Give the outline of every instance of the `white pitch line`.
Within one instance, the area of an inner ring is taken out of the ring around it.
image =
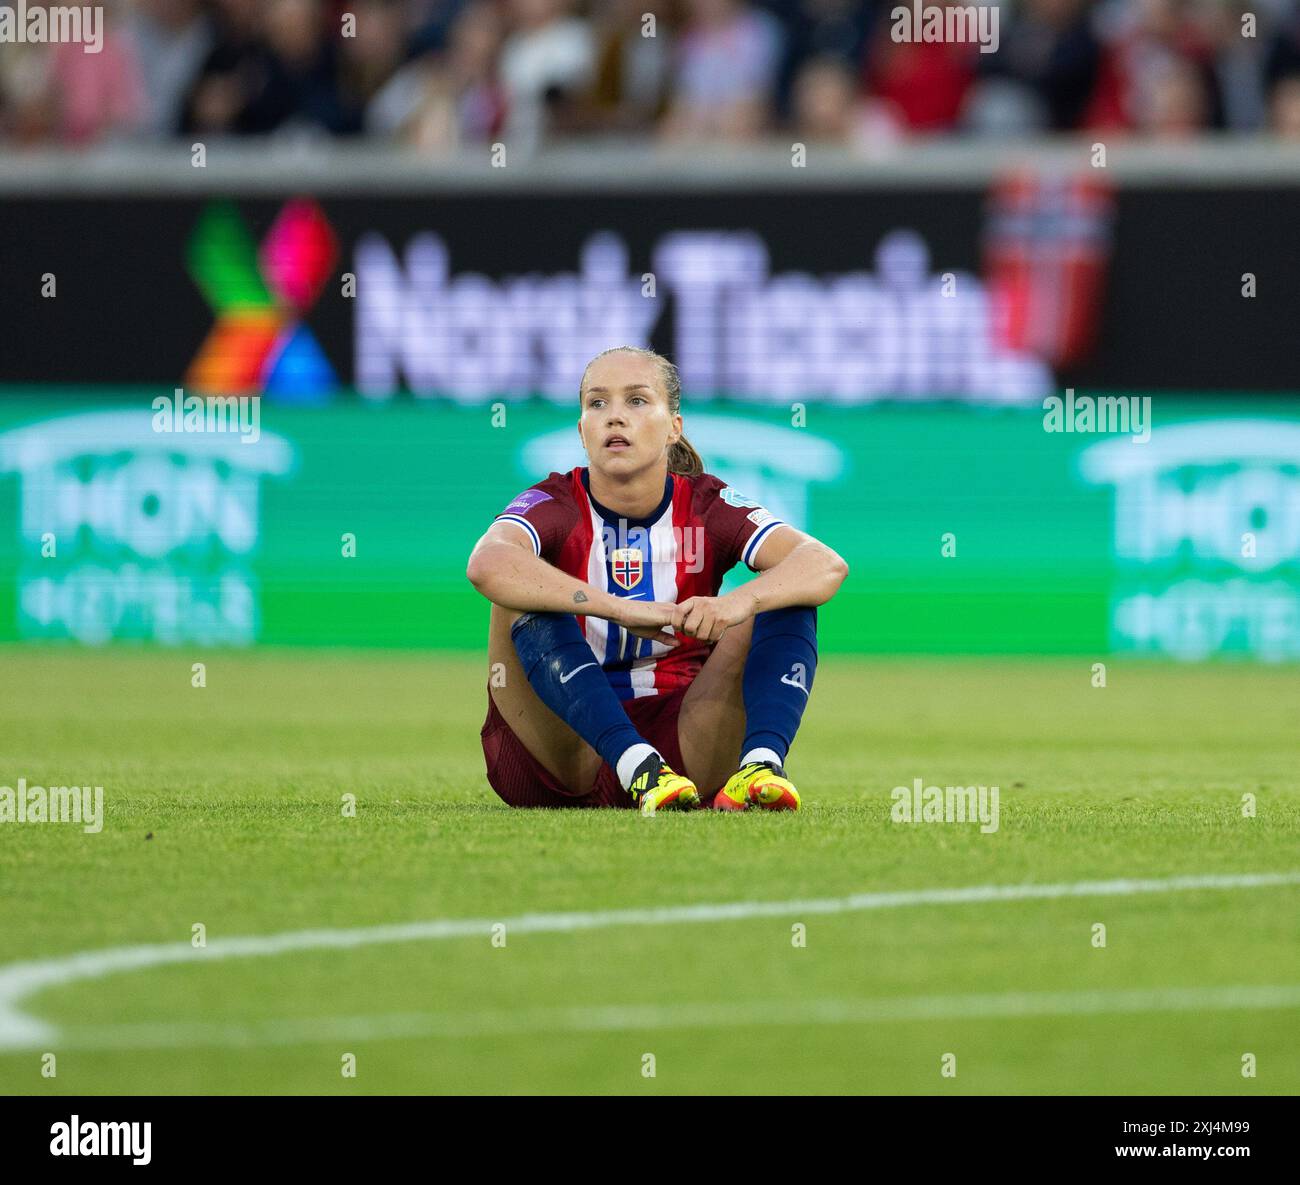
[[[186,1022],[67,1027],[61,1033],[60,1048],[82,1052],[213,1047],[254,1048],[354,1041],[525,1036],[546,1033],[587,1033],[751,1026],[856,1025],[895,1022],[1109,1015],[1151,1012],[1194,1012],[1300,1008],[1300,984],[1294,984],[989,994],[865,999],[822,998],[800,1001],[744,1001],[734,1004],[631,1005],[530,1008],[463,1013],[431,1012],[312,1018],[271,1019],[242,1023]]]
[[[1274,887],[1300,884],[1300,872],[1187,876],[1153,880],[1136,879],[872,892],[843,897],[774,902],[753,901],[639,909],[522,915],[512,919],[443,919],[348,929],[292,931],[276,934],[213,939],[200,949],[187,942],[110,948],[0,966],[0,1051],[47,1046],[58,1042],[58,1029],[26,1014],[19,1006],[29,995],[50,987],[158,966],[232,958],[271,956],[303,950],[344,949],[366,945],[490,936],[493,925],[504,924],[508,933],[553,933],[623,926],[646,926],[731,921],[778,916],[807,916],[926,905],[948,905],[1186,891]]]

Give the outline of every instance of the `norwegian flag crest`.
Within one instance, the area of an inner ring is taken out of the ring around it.
[[[611,571],[615,583],[625,590],[630,590],[640,582],[643,570],[643,558],[641,550],[636,548],[617,548],[611,553]]]

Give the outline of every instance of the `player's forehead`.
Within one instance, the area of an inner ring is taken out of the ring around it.
[[[595,388],[606,394],[620,394],[634,388],[659,393],[658,370],[651,360],[627,353],[613,353],[598,359],[588,369],[583,387],[584,397]]]

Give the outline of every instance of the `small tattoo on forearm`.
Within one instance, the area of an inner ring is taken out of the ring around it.
[[[573,599],[574,603],[586,603],[589,599],[588,597],[583,591],[579,590],[574,593]]]

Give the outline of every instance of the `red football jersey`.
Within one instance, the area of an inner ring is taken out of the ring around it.
[[[676,603],[694,596],[716,596],[726,572],[741,561],[753,570],[756,554],[781,520],[716,477],[668,475],[661,504],[645,518],[628,519],[600,505],[590,494],[587,468],[578,467],[565,474],[554,473],[516,497],[494,521],[512,523],[527,533],[537,554],[566,573],[623,598]],[[648,696],[690,684],[711,651],[710,644],[679,633],[676,647],[633,635],[605,619],[578,615],[579,626],[620,699]]]

